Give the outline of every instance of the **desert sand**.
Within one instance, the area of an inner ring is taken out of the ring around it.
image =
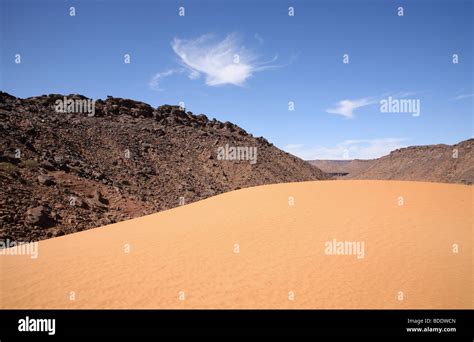
[[[346,308],[473,308],[472,245],[473,209],[473,187],[464,185],[400,181],[352,181],[347,180],[292,183],[261,186],[230,192],[177,208],[127,221],[39,242],[38,257],[0,255],[0,308]],[[327,246],[333,242],[357,242],[365,247],[362,254],[329,255]]]

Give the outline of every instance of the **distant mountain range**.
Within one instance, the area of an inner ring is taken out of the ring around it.
[[[377,159],[369,160],[313,160],[308,162],[335,178],[346,179],[372,179],[425,181],[438,182],[472,184],[474,180],[474,139],[469,139],[454,145],[436,144],[438,145],[415,146],[394,150],[388,155]]]

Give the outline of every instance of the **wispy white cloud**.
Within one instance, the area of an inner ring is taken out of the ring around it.
[[[390,96],[394,98],[405,98],[417,94],[413,92],[400,91],[402,92],[390,93],[386,93],[379,96],[371,97],[365,97],[357,99],[349,100],[351,99],[345,99],[338,102],[334,107],[326,109],[327,113],[335,114],[343,116],[347,118],[354,118],[354,112],[356,109],[368,106],[379,103],[384,98]]]
[[[268,62],[261,62],[257,55],[243,46],[239,38],[236,34],[229,34],[223,40],[219,40],[213,35],[207,34],[194,39],[183,39],[175,38],[171,45],[173,50],[178,56],[182,65],[189,73],[191,79],[197,79],[202,73],[205,77],[205,83],[210,86],[216,86],[228,84],[239,86],[243,86],[248,79],[258,72],[277,67],[271,64],[276,58]]]
[[[341,115],[347,118],[352,118],[355,110],[359,108],[371,105],[377,103],[378,101],[372,98],[362,98],[353,100],[346,99],[339,101],[335,107],[326,109],[326,112],[333,114]]]
[[[381,157],[388,154],[393,150],[407,146],[405,143],[406,139],[402,138],[382,138],[380,139],[368,139],[346,140],[333,146],[309,146],[301,144],[290,144],[283,147],[283,149],[305,160],[325,159],[328,160],[361,159],[372,159]]]
[[[163,72],[156,73],[150,80],[148,85],[152,90],[161,91],[164,89],[160,88],[160,83],[163,78],[179,73],[183,73],[185,70],[181,68],[182,69],[169,69]]]
[[[198,79],[200,77],[200,73],[196,71],[191,71],[188,76],[190,78],[188,79],[194,80]]]
[[[455,96],[457,97],[452,98],[452,100],[460,100],[472,97],[474,97],[474,93],[469,93],[471,94],[462,94]]]

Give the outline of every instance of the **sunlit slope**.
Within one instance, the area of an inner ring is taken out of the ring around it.
[[[319,181],[262,186],[231,192],[175,209],[103,227],[40,242],[37,260],[26,256],[0,256],[0,307],[5,308],[472,308],[472,220],[473,216],[472,187],[463,185],[394,181]],[[359,248],[346,255],[329,255],[331,246],[338,242],[358,243]]]

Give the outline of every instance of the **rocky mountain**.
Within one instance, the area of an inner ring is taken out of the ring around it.
[[[442,144],[421,146],[413,146],[392,151],[389,155],[376,159],[370,167],[352,176],[355,179],[392,179],[455,183],[472,184],[474,181],[474,139],[470,139],[454,145],[446,145]]]
[[[311,164],[316,166],[331,175],[344,179],[388,179],[437,182],[472,184],[474,181],[474,139],[470,139],[454,145],[436,144],[438,145],[415,146],[394,150],[388,155],[377,159],[371,160],[331,161],[320,160],[310,161]]]
[[[207,118],[204,114],[195,115],[177,106],[164,105],[156,108],[142,102],[112,97],[95,101],[92,112],[87,110],[87,98],[80,95],[47,95],[22,99],[0,92],[0,181],[0,240],[33,241],[75,232],[168,209],[236,189],[272,183],[326,179],[326,175],[319,169],[294,156],[280,150],[262,137],[256,138],[234,124]]]

